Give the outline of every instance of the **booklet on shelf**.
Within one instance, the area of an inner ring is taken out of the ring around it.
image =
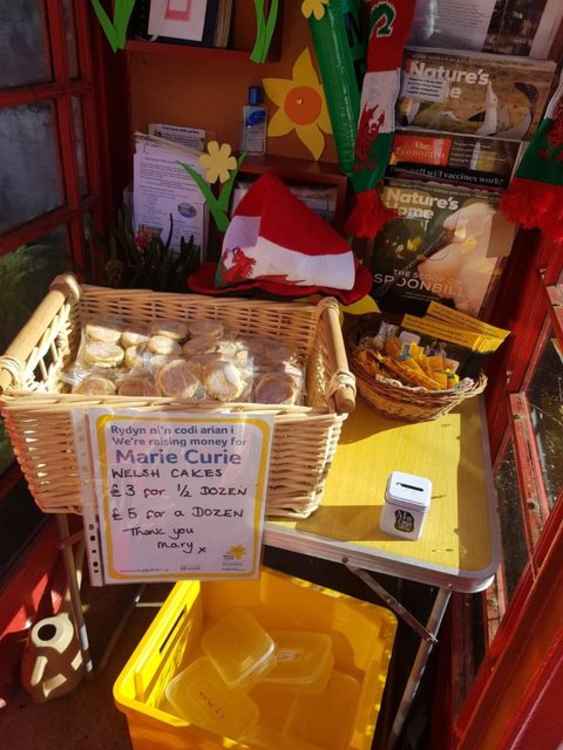
[[[148,133],[150,135],[165,139],[200,151],[204,151],[206,136],[206,131],[202,129],[156,123],[148,125]]]
[[[179,163],[187,163],[199,172],[203,171],[199,163],[200,152],[170,141],[136,132],[135,139],[133,205],[135,232],[149,236],[159,235],[166,243],[170,229],[170,217],[172,217],[172,233],[171,248],[179,250],[182,236],[187,242],[193,234],[194,243],[200,247],[203,259],[207,243],[208,223],[208,208],[199,189]]]
[[[503,259],[510,253],[515,231],[498,209],[501,194],[430,183],[418,184],[387,179],[382,194],[384,204],[399,215],[386,224],[377,236],[373,246],[372,267],[374,278],[372,295],[383,310],[419,314],[433,301],[445,302],[468,314],[479,317],[489,302],[502,268]]]
[[[563,3],[559,0],[465,0],[418,0],[416,13],[411,35],[410,44],[414,45],[489,52],[499,54],[528,56],[538,59],[547,59],[563,19]]]
[[[511,178],[521,146],[519,142],[433,131],[422,132],[415,129],[399,129],[395,134],[389,163],[386,173],[388,177],[446,182],[464,186],[498,190],[506,188]]]
[[[452,132],[517,140],[526,139],[534,132],[540,121],[550,92],[556,66],[554,62],[533,60],[523,57],[506,56],[438,49],[407,48],[403,60],[401,88],[397,108],[399,126]]]
[[[336,188],[330,187],[318,187],[289,185],[288,189],[309,208],[315,213],[331,224],[334,220],[336,211],[337,197],[337,192]],[[238,180],[233,193],[231,212],[232,217],[239,203],[251,187],[253,183],[248,180]]]

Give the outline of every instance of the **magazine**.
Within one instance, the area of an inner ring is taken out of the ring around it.
[[[524,58],[437,49],[407,48],[403,60],[401,88],[397,107],[399,126],[421,128],[517,140],[526,139],[534,132],[540,121],[550,93],[556,65],[550,61],[537,61]]]
[[[389,164],[386,172],[387,176],[403,179],[426,179],[480,188],[497,190],[506,188],[510,180],[521,147],[516,141],[507,141],[491,138],[458,135],[450,133],[429,131],[423,133],[417,130],[401,129],[395,133]]]
[[[414,45],[489,52],[499,54],[530,56],[537,59],[547,59],[563,19],[563,3],[559,0],[418,0],[410,44]]]
[[[387,208],[394,209],[398,215],[384,226],[374,241],[372,266],[374,281],[372,295],[383,310],[423,313],[432,300],[454,305],[460,311],[479,317],[492,293],[501,270],[503,259],[510,253],[515,231],[498,209],[501,194],[428,183],[423,185],[387,179],[382,194],[382,199]]]

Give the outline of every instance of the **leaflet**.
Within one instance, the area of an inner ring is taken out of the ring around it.
[[[134,218],[135,230],[138,235],[159,236],[166,242],[172,231],[171,248],[179,250],[182,236],[187,242],[193,234],[194,243],[200,247],[203,255],[207,244],[208,222],[208,209],[200,191],[180,163],[185,162],[201,173],[199,161],[199,152],[176,143],[136,132],[135,137],[134,176]]]

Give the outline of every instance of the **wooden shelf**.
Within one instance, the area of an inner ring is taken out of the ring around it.
[[[251,174],[258,175],[270,171],[282,178],[313,183],[339,185],[346,184],[347,178],[340,170],[337,164],[267,154],[263,156],[247,156],[240,170],[241,174]]]
[[[337,193],[337,202],[334,222],[336,227],[340,228],[344,222],[346,210],[346,202],[348,183],[347,178],[340,170],[338,164],[273,155],[247,156],[240,169],[240,176],[259,176],[267,172],[272,172],[281,179],[291,184],[306,184],[329,187],[336,187]]]
[[[250,51],[227,48],[195,46],[184,44],[178,44],[146,41],[142,40],[128,40],[126,50],[128,54],[144,54],[154,56],[168,57],[173,59],[185,61],[190,60],[203,61],[216,60],[227,62],[230,60],[246,60],[250,62]]]

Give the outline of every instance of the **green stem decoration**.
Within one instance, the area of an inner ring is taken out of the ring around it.
[[[229,179],[223,185],[217,198],[213,193],[210,186],[201,175],[190,166],[182,162],[179,163],[191,177],[198,187],[202,194],[208,206],[217,227],[219,231],[224,233],[227,229],[229,224],[228,209],[235,181],[246,155],[244,152],[240,156],[237,163],[237,169],[231,172]]]
[[[137,0],[116,0],[115,3],[113,23],[110,19],[100,0],[90,0],[92,6],[114,53],[121,49],[125,48],[128,27],[135,4]]]
[[[257,33],[255,45],[250,57],[251,60],[256,63],[263,63],[266,61],[277,22],[279,9],[279,0],[271,0],[267,17],[265,10],[265,0],[255,0],[255,4],[257,28]]]

